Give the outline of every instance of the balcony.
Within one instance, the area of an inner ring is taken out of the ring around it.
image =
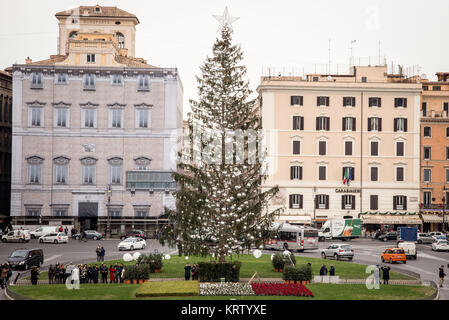
[[[137,170],[133,171],[126,171],[126,186],[127,190],[157,190],[176,189],[176,183],[173,178],[170,171],[152,171]]]
[[[421,203],[420,205],[420,209],[433,209],[442,210],[443,208],[443,204],[427,204]],[[449,204],[445,204],[444,207],[445,210],[449,209]]]

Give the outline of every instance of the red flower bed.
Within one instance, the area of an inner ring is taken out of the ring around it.
[[[297,284],[275,283],[251,283],[253,289],[256,295],[267,295],[272,296],[270,295],[285,296],[309,296],[314,297],[313,293],[302,284]]]

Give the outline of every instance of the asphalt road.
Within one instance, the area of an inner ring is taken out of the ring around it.
[[[71,262],[76,263],[96,261],[96,255],[95,251],[99,243],[103,245],[106,251],[105,260],[110,260],[122,258],[124,254],[130,251],[118,251],[117,245],[120,241],[119,239],[112,240],[102,240],[98,241],[92,240],[85,242],[70,239],[68,244],[41,244],[36,240],[32,240],[28,243],[0,243],[0,263],[5,262],[10,254],[16,249],[21,248],[42,248],[44,252],[44,267],[57,262],[64,263]],[[438,269],[441,265],[445,266],[446,273],[449,274],[447,266],[449,262],[449,252],[432,252],[430,244],[417,245],[418,251],[418,256],[417,260],[408,260],[406,264],[392,264],[392,270],[408,270],[420,274],[423,281],[428,281],[432,280],[438,283]],[[392,241],[382,242],[377,240],[365,239],[357,239],[345,243],[353,246],[355,253],[353,263],[369,264],[368,265],[381,263],[380,258],[381,253],[388,247],[394,247],[397,241]],[[156,250],[161,253],[177,254],[176,248],[163,247],[155,239],[147,239],[147,246],[145,250],[135,250],[144,253],[150,253]],[[341,241],[327,241],[319,243],[320,249],[307,251],[302,253],[296,253],[296,255],[320,258],[320,250],[328,246],[332,243],[338,243]],[[449,300],[449,276],[440,292],[440,299]],[[264,253],[273,253],[268,250]],[[330,265],[332,260],[328,260]]]

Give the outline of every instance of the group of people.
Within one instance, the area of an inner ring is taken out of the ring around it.
[[[97,260],[97,262],[104,262],[105,252],[105,251],[104,247],[100,244],[99,244],[96,250]]]
[[[332,264],[329,269],[328,271],[327,267],[323,264],[321,268],[320,269],[320,275],[323,276],[327,276],[329,272],[329,276],[335,276],[335,268]]]
[[[49,267],[48,274],[49,284],[63,284],[65,283],[67,278],[71,275],[71,272],[74,266],[70,263],[65,265],[58,262],[57,262],[55,266],[51,265]]]
[[[0,285],[1,289],[5,289],[7,286],[9,282],[9,280],[12,275],[12,271],[8,263],[6,263],[0,266]]]
[[[187,263],[184,268],[185,272],[185,280],[198,280],[199,276],[199,268],[197,264],[195,264],[192,266],[191,267],[189,263]]]
[[[50,265],[48,272],[48,276],[49,284],[62,284],[66,283],[68,277],[71,275],[71,282],[79,281],[80,284],[105,283],[123,283],[125,269],[123,264],[116,264],[108,266],[103,263],[99,266],[95,264],[91,265],[84,264],[74,265],[70,264],[66,266],[57,263],[56,266]]]

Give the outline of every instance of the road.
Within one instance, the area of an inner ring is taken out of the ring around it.
[[[82,242],[75,240],[69,240],[69,244],[41,244],[36,240],[32,240],[28,243],[0,243],[0,263],[5,262],[10,254],[16,249],[21,248],[43,248],[45,257],[44,267],[57,262],[64,263],[71,262],[76,263],[96,261],[96,255],[95,250],[100,242],[105,247],[106,253],[105,260],[110,260],[122,258],[124,253],[117,250],[117,244],[121,241],[117,239],[113,240],[107,240]],[[438,269],[441,265],[445,266],[447,275],[449,272],[447,266],[449,259],[449,252],[433,252],[430,245],[417,245],[418,251],[418,256],[417,260],[408,260],[406,264],[393,264],[392,270],[409,270],[420,274],[423,281],[428,281],[432,280],[438,283]],[[393,241],[382,242],[377,240],[365,239],[356,239],[345,243],[353,246],[355,253],[353,263],[358,263],[371,265],[380,263],[380,254],[388,247],[394,247],[396,243]],[[157,240],[151,239],[147,239],[147,246],[145,250],[138,250],[142,253],[150,253],[156,250],[161,253],[178,254],[175,248],[164,247],[159,244]],[[449,300],[449,279],[440,292],[440,299]],[[295,255],[320,258],[320,250],[311,250]],[[327,241],[319,243],[320,249],[327,247],[332,243],[339,243],[339,241]],[[274,253],[268,250],[264,253]]]

